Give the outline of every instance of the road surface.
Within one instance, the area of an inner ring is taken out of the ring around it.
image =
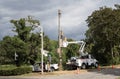
[[[120,77],[120,68],[116,68],[118,69],[101,69],[100,71],[96,70],[89,70],[86,72],[73,73],[61,74],[49,75],[45,75],[33,76],[35,75],[29,76],[6,76],[8,77],[4,76],[0,76],[0,79],[118,79],[116,78]]]

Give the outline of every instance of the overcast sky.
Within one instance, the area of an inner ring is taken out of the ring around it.
[[[85,21],[86,20],[88,16],[90,16],[93,11],[99,9],[99,7],[105,6],[110,7],[114,7],[114,4],[119,4],[120,2],[120,0],[0,0],[0,39],[7,35],[11,35],[15,34],[11,31],[13,25],[8,22],[12,19],[15,19],[24,18],[28,16],[29,15],[34,16],[34,18],[39,19],[41,24],[41,26],[43,26],[45,34],[49,36],[52,39],[57,39],[58,29],[58,23],[57,18],[58,20],[57,12],[58,14],[58,9],[60,9],[62,14],[61,19],[61,26],[67,38],[71,38],[77,40],[84,39],[85,37],[85,35],[84,35],[87,29],[88,29],[87,24]]]

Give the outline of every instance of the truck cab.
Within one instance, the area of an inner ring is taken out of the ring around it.
[[[93,67],[97,68],[98,66],[98,62],[91,54],[87,54],[87,55],[82,56],[76,59],[76,66],[80,67],[80,68],[84,69],[88,67]]]

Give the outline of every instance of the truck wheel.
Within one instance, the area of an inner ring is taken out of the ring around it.
[[[98,68],[98,63],[95,63],[95,68]]]
[[[52,72],[55,70],[52,66],[50,69],[51,73]]]
[[[86,65],[84,64],[82,64],[81,68],[84,69],[86,69]]]

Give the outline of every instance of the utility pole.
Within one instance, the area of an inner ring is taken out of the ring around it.
[[[62,57],[61,44],[62,41],[61,36],[61,29],[60,24],[61,12],[62,11],[58,10],[58,41],[59,45],[58,49],[59,59],[59,70],[62,70]]]
[[[42,75],[44,71],[43,65],[44,67],[43,62],[43,36],[44,38],[43,33],[43,28],[39,26],[41,29],[41,35],[40,33],[41,39],[41,68],[42,66],[41,71]]]

